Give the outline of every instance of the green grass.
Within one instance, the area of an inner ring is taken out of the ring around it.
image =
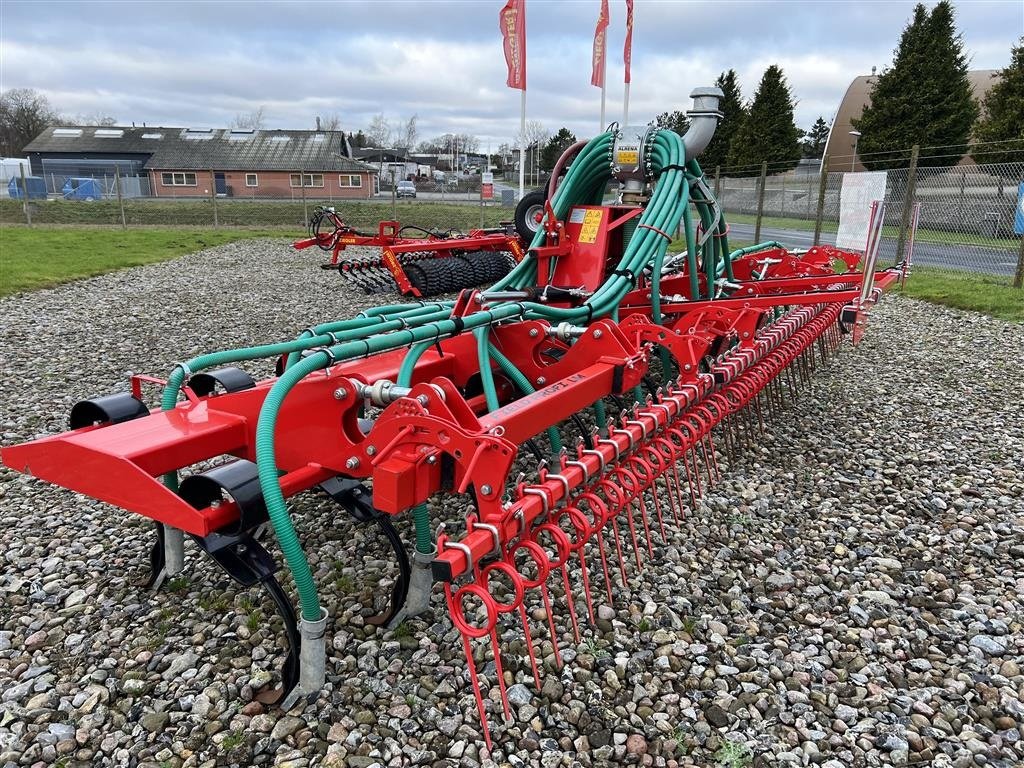
[[[969,233],[949,232],[919,227],[915,241],[954,245],[970,245],[1014,249],[1018,248],[1018,241],[1007,238],[993,238]],[[789,217],[763,216],[762,227],[779,228],[813,232],[815,228],[814,220]],[[756,214],[728,213],[724,215],[728,222],[740,224],[756,224]],[[822,232],[835,233],[838,227],[837,221],[822,221]],[[898,227],[889,225],[884,228],[883,235],[894,238],[898,237]]]
[[[920,266],[914,266],[902,292],[908,296],[947,306],[979,312],[1009,321],[1024,322],[1024,289],[1013,289],[1010,277],[992,276]]]
[[[26,227],[2,226],[0,230],[0,296],[47,287],[124,268],[162,261],[210,247],[250,238],[270,235],[281,236],[285,233],[261,229],[128,229],[65,227]]]

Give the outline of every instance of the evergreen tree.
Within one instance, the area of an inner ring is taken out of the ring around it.
[[[712,174],[717,166],[726,166],[728,162],[728,155],[730,144],[737,131],[745,119],[746,115],[737,76],[735,70],[731,69],[720,74],[714,84],[723,90],[724,95],[719,107],[723,117],[709,145],[698,158],[700,165],[708,174]]]
[[[1024,161],[1024,36],[1012,49],[1010,64],[995,76],[1001,79],[990,88],[984,103],[984,114],[974,127],[974,139],[983,144],[971,146],[971,156],[980,164],[1007,163]],[[986,146],[983,142],[1001,142]]]
[[[794,122],[794,104],[782,70],[778,65],[772,65],[764,73],[745,119],[732,139],[728,156],[728,165],[732,167],[731,175],[758,175],[761,161],[767,161],[772,172],[779,173],[794,168],[800,160],[799,132]]]
[[[653,125],[658,128],[670,130],[681,136],[685,134],[689,127],[689,121],[684,112],[677,110],[670,112],[664,112],[658,115],[653,122]]]
[[[809,158],[818,159],[822,158],[830,130],[830,125],[826,123],[823,117],[819,116],[808,132],[806,132],[802,139],[803,151],[804,157]]]
[[[576,136],[563,126],[544,146],[541,153],[540,162],[540,169],[547,171],[552,171],[562,153],[569,147],[577,142]]]
[[[853,124],[862,135],[858,142],[858,153],[863,164],[871,170],[882,170],[906,165],[912,144],[933,148],[944,147],[942,151],[924,151],[918,163],[923,167],[954,164],[958,158],[949,155],[964,152],[971,127],[977,116],[977,106],[972,97],[967,72],[967,60],[961,36],[956,32],[952,4],[947,0],[942,0],[929,13],[921,3],[915,7],[913,19],[904,30],[894,55],[893,65],[878,77],[872,90],[871,103]]]

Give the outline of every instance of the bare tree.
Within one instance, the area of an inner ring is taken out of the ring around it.
[[[384,114],[381,113],[374,116],[369,127],[366,132],[367,140],[371,146],[379,148],[384,148],[390,143],[392,130]]]
[[[60,116],[50,104],[47,98],[33,89],[25,88],[8,89],[0,95],[0,155],[7,157],[21,156],[24,147],[49,126],[60,122]]]
[[[318,129],[326,131],[336,131],[341,129],[342,122],[340,115],[336,112],[334,112],[324,116],[318,116]]]
[[[479,139],[475,135],[464,133],[458,135],[458,145],[461,152],[468,153],[475,153],[479,148]]]
[[[262,105],[248,114],[242,113],[238,113],[232,122],[231,128],[256,130],[264,128],[265,116],[265,107]]]
[[[117,125],[117,120],[113,117],[99,112],[81,114],[73,118],[76,124],[87,126],[97,126],[101,127]]]
[[[418,116],[414,113],[406,122],[401,130],[401,136],[394,142],[396,147],[412,150],[416,144],[416,139],[418,134],[417,127],[417,122]]]

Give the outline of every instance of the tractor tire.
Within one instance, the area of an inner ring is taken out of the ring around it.
[[[546,198],[546,190],[537,190],[524,195],[517,205],[514,216],[516,231],[525,244],[529,245],[540,226],[543,217]]]
[[[454,259],[457,263],[457,278],[459,290],[478,286],[483,282],[480,271],[477,264],[479,253],[475,252],[470,252],[454,257]]]

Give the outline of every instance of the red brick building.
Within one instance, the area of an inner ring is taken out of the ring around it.
[[[375,192],[377,168],[351,158],[351,149],[342,131],[255,130],[195,128],[66,126],[47,129],[26,148],[34,173],[54,178],[52,193],[58,191],[65,176],[113,176],[116,167],[124,179],[141,179],[137,194],[159,197],[206,197],[210,196],[299,199],[371,198]]]

